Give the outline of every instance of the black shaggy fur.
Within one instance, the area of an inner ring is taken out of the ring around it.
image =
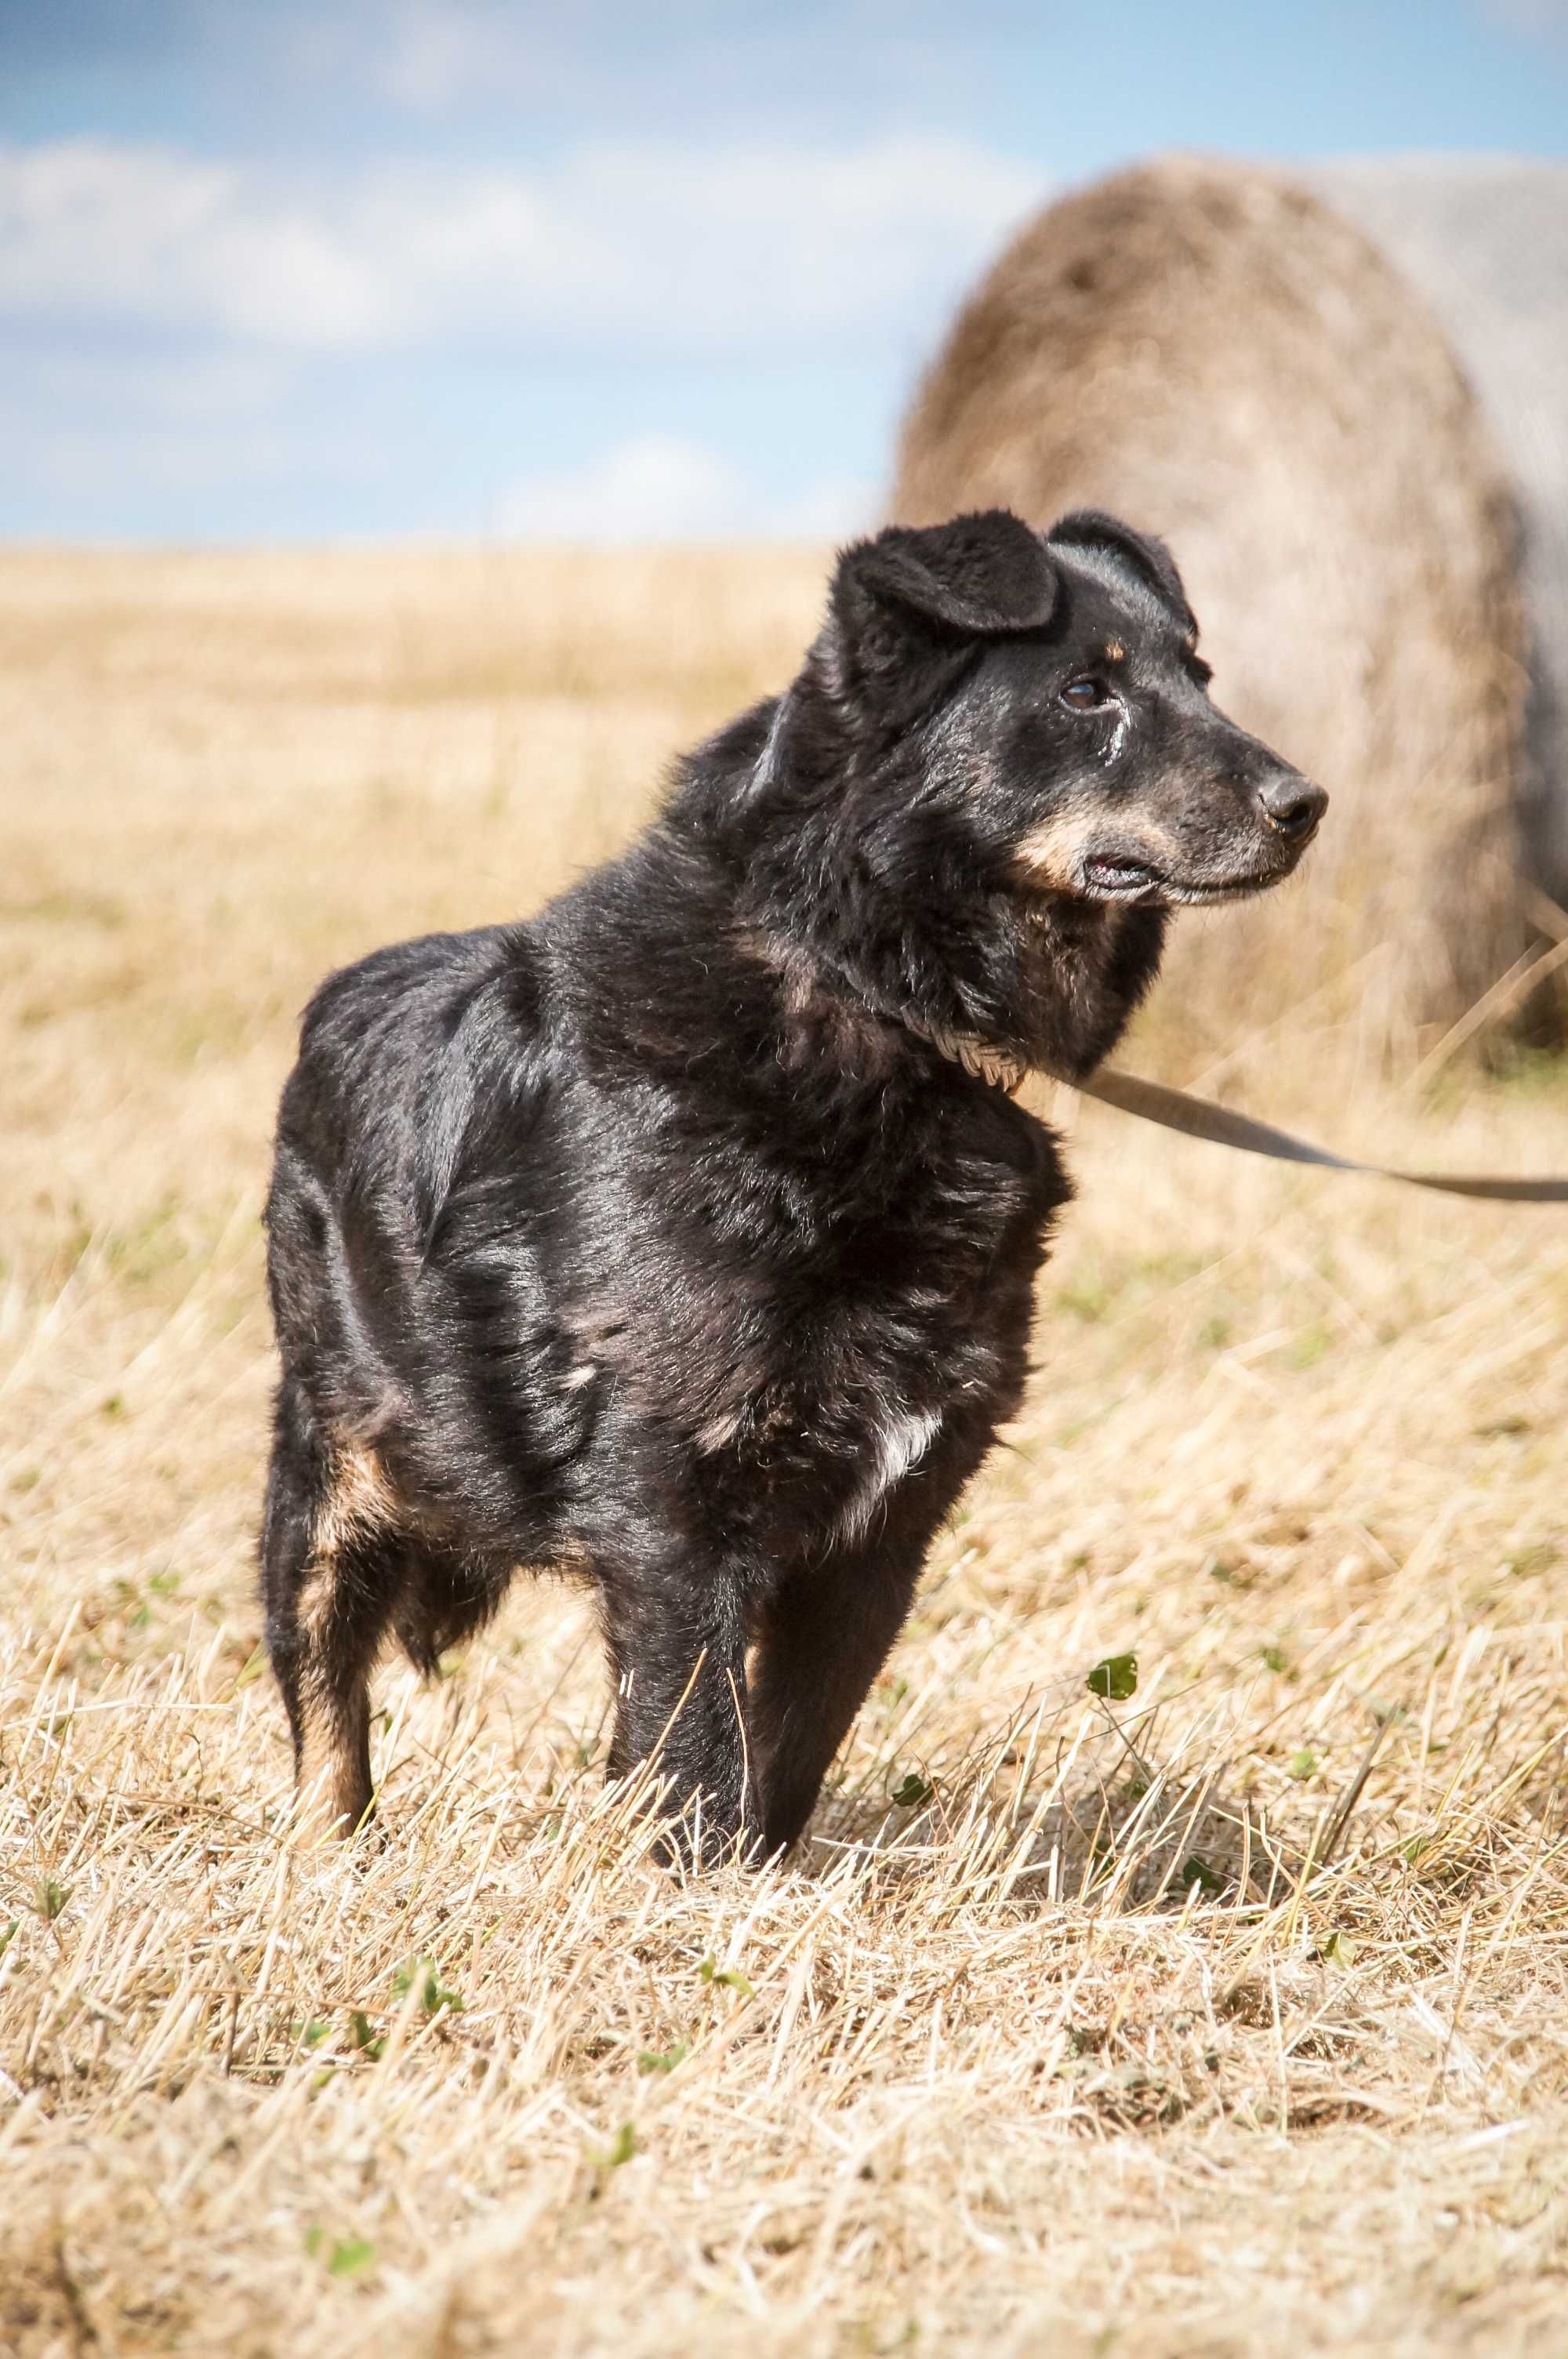
[[[578,1573],[594,1585],[617,1692],[611,1771],[659,1756],[675,1810],[699,1793],[709,1835],[770,1854],[800,1834],[833,1756],[906,1615],[928,1544],[1021,1397],[1035,1274],[1068,1185],[1052,1136],[998,1087],[1028,1064],[1083,1076],[1108,1051],[1155,973],[1171,904],[1261,889],[1293,866],[1325,799],[1212,708],[1181,585],[1165,549],[1098,514],[1069,517],[1046,538],[999,511],[923,530],[888,530],[843,554],[823,629],[788,693],[749,711],[683,762],[663,813],[638,842],[528,921],[387,948],[328,980],[311,1003],[282,1104],[270,1208],[270,1288],[282,1363],[263,1546],[267,1630],[305,1785],[328,1821],[352,1828],[371,1807],[366,1675],[388,1629],[423,1667],[491,1614],[518,1566]]]

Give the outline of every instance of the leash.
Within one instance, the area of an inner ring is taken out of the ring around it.
[[[1087,1096],[1181,1135],[1283,1161],[1388,1179],[1422,1189],[1470,1198],[1518,1203],[1568,1203],[1568,1178],[1515,1179],[1486,1175],[1454,1175],[1399,1169],[1344,1158],[1218,1103],[1110,1068],[1103,1068],[1088,1080],[1070,1084]]]
[[[1040,1064],[1032,1066],[1015,1051],[986,1041],[973,1032],[922,1024],[907,1010],[870,1002],[888,1022],[899,1023],[971,1075],[1011,1097],[1032,1070],[1110,1106],[1181,1136],[1285,1162],[1390,1180],[1420,1189],[1472,1199],[1526,1204],[1568,1203],[1568,1178],[1533,1179],[1403,1170],[1342,1157],[1216,1103],[1105,1066],[1083,1081]],[[1568,919],[1544,902],[1563,931],[1557,949],[1568,959]]]

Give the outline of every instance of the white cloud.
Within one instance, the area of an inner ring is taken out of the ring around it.
[[[343,240],[320,221],[284,203],[258,209],[236,169],[170,152],[80,140],[37,147],[0,149],[0,314],[158,326],[201,326],[222,336],[288,344],[327,345],[363,342],[387,332],[392,317],[382,291]]]
[[[372,349],[453,340],[535,351],[736,352],[863,343],[920,330],[1040,190],[1033,169],[953,138],[900,134],[842,150],[778,145],[709,150],[649,142],[583,144],[549,170],[374,165],[312,185],[172,150],[81,141],[0,148],[0,317],[130,322],[284,350]]]
[[[646,435],[620,441],[581,468],[525,478],[510,487],[496,503],[496,527],[530,538],[621,543],[749,537],[838,538],[865,527],[875,499],[869,487],[820,481],[784,499],[768,494],[735,463],[699,444],[676,438]]]

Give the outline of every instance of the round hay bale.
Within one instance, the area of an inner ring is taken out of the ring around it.
[[[918,392],[901,435],[893,514],[920,523],[976,505],[1005,504],[1040,524],[1077,505],[1104,506],[1167,538],[1184,573],[1223,706],[1329,788],[1334,805],[1298,886],[1203,924],[1178,924],[1169,991],[1192,1048],[1222,1045],[1344,977],[1385,1045],[1456,1019],[1526,946],[1519,804],[1525,676],[1514,503],[1484,414],[1428,305],[1359,228],[1301,186],[1247,165],[1174,158],[1115,176],[1050,207],[1019,234],[965,306]]]
[[[1528,641],[1527,760],[1519,800],[1528,866],[1552,900],[1568,907],[1568,166],[1519,158],[1419,156],[1316,165],[1304,176],[1314,191],[1366,232],[1430,304],[1481,402],[1506,471],[1521,527],[1520,576]]]

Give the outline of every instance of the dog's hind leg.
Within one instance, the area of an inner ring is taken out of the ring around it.
[[[327,1445],[299,1394],[285,1380],[278,1397],[262,1544],[262,1576],[268,1651],[282,1691],[293,1739],[297,1786],[305,1825],[317,1834],[352,1834],[371,1810],[368,1674],[405,1579],[405,1559],[391,1498],[373,1453],[364,1449]]]

